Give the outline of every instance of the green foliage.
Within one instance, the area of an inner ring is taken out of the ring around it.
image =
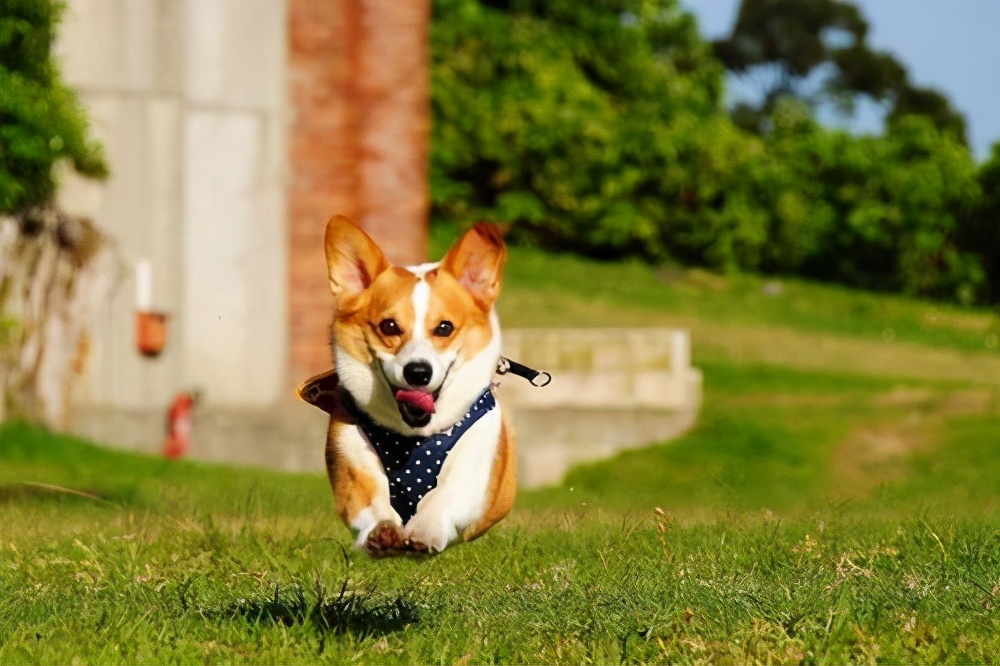
[[[718,116],[722,71],[698,36],[693,20],[672,0],[657,2],[626,0],[604,3],[581,3],[572,1],[492,3],[503,9],[469,0],[442,0],[436,3],[432,32],[432,100],[434,116],[431,168],[431,197],[436,209],[451,217],[488,216],[499,221],[519,221],[518,233],[554,242],[572,238],[578,248],[595,253],[665,255],[662,222],[678,190],[691,188],[687,156],[699,153],[709,131],[697,119]],[[699,136],[690,136],[689,128],[698,128]]]
[[[890,126],[909,115],[920,115],[931,120],[939,130],[952,136],[964,145],[968,145],[966,121],[964,116],[952,107],[947,97],[941,92],[932,88],[913,86],[909,84],[900,88],[895,94],[893,105],[887,118]]]
[[[74,92],[63,83],[51,53],[62,4],[51,0],[4,0],[0,17],[0,212],[11,212],[48,201],[56,189],[51,167],[60,159],[68,159],[78,171],[88,176],[102,177],[108,173],[102,150],[88,135],[87,120]]]
[[[940,129],[940,118],[895,113],[885,135],[857,137],[818,126],[809,104],[778,96],[767,112],[768,131],[759,134],[742,131],[721,108],[722,69],[675,0],[617,0],[609,3],[437,0],[432,25],[432,97],[434,121],[431,161],[431,197],[436,217],[466,221],[477,217],[513,223],[513,238],[608,258],[636,256],[655,261],[670,259],[717,269],[804,275],[855,286],[969,302],[983,298],[985,279],[982,254],[962,243],[964,222],[982,195],[973,161],[953,129]],[[828,50],[795,52],[804,62],[789,68],[807,73],[835,54],[844,66],[837,84],[878,96],[898,88],[891,57],[859,52],[866,26],[857,11],[843,3],[827,2],[834,14],[819,13],[812,19],[855,35],[852,47],[833,51],[809,31],[794,32]],[[765,57],[791,57],[783,51]]]
[[[978,179],[982,194],[977,206],[971,211],[960,232],[958,241],[961,248],[980,257],[988,278],[988,300],[994,303],[1000,303],[1000,141],[993,144],[990,158],[981,165],[978,175]]]
[[[814,124],[799,123],[791,130],[778,115],[775,130],[766,140],[776,159],[795,171],[791,189],[807,209],[810,223],[793,230],[807,233],[802,242],[811,248],[799,266],[805,276],[873,289],[888,290],[970,303],[979,296],[985,280],[979,258],[956,245],[961,222],[980,197],[975,165],[967,149],[947,134],[939,132],[930,120],[916,115],[900,119],[884,137],[855,137],[843,132],[825,130]]]

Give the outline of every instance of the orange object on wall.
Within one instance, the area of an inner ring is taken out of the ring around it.
[[[140,353],[148,357],[156,357],[161,353],[166,341],[166,313],[141,311],[136,313],[136,344]]]

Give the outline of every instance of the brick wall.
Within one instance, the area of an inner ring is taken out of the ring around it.
[[[335,213],[345,214],[362,225],[397,263],[413,263],[425,260],[427,237],[427,142],[429,119],[427,60],[428,0],[369,0],[363,2],[330,0],[289,0],[289,79],[292,114],[289,141],[291,179],[289,185],[289,273],[290,379],[293,383],[329,367],[328,330],[331,306],[323,253],[323,236],[326,220]]]

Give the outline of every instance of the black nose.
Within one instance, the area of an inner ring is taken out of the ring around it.
[[[425,386],[430,383],[433,370],[429,362],[422,361],[413,361],[406,364],[403,370],[404,379],[412,386]]]

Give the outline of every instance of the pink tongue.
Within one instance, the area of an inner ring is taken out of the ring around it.
[[[424,391],[403,389],[399,389],[395,394],[395,399],[400,403],[406,403],[423,411],[429,413],[435,413],[435,406],[433,396],[429,393]]]

